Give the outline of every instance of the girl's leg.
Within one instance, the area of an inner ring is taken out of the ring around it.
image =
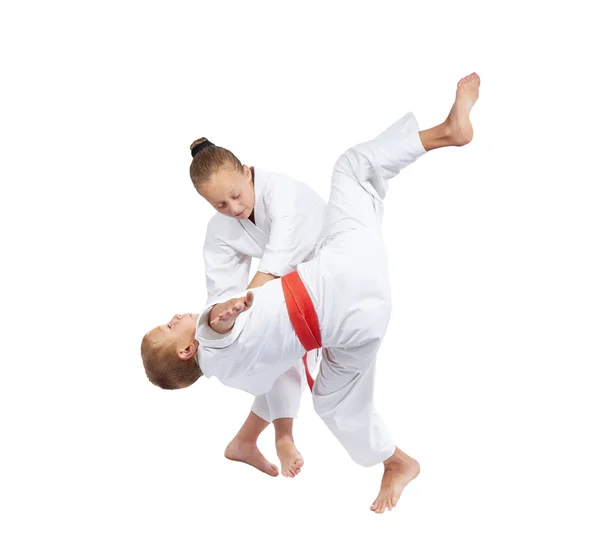
[[[293,435],[293,418],[278,418],[273,421],[275,432],[276,447],[278,456],[281,462],[282,470],[282,474],[287,477],[294,477],[299,474],[304,463],[304,461],[294,442]]]
[[[259,450],[257,446],[257,441],[259,436],[269,424],[269,422],[257,416],[254,412],[250,412],[249,416],[237,434],[227,447],[225,451],[225,457],[231,460],[246,463],[271,476],[278,476],[278,468],[267,460]]]
[[[300,360],[286,372],[278,378],[270,391],[265,394],[265,398],[275,431],[275,441],[277,454],[281,463],[281,473],[286,477],[294,477],[299,474],[304,461],[294,442],[293,435],[293,422],[298,413],[300,406],[301,395],[306,384],[302,360]]]
[[[250,414],[241,429],[225,450],[225,456],[231,460],[244,462],[272,476],[278,475],[278,469],[265,458],[257,447],[257,439],[272,420],[274,425],[277,454],[280,460],[282,473],[287,477],[294,477],[299,473],[304,461],[294,443],[292,431],[293,427],[293,418],[297,416],[300,404],[301,395],[305,385],[302,360],[301,360],[278,378],[270,391],[255,398]]]

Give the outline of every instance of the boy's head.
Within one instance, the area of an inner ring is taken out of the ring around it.
[[[255,202],[255,196],[252,170],[247,165],[242,165],[235,155],[228,150],[214,145],[205,138],[200,138],[192,143],[190,147],[193,155],[193,160],[190,167],[190,176],[196,190],[207,201],[221,214],[240,219],[247,219],[253,213]]]
[[[141,346],[141,354],[146,374],[152,383],[164,389],[178,389],[187,387],[195,382],[202,374],[197,361],[196,354],[198,347],[198,343],[195,339],[196,324],[199,314],[177,314],[167,323],[159,326],[150,331],[144,336]]]

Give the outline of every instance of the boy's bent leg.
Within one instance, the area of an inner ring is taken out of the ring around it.
[[[473,130],[469,118],[470,112],[478,97],[480,80],[475,72],[459,81],[455,101],[447,118],[443,123],[425,131],[419,131],[417,122],[413,114],[409,112],[374,139],[357,145],[347,150],[338,160],[334,168],[329,206],[329,224],[330,232],[340,220],[351,220],[368,227],[380,227],[382,212],[382,207],[388,188],[388,181],[428,151],[442,147],[465,145],[472,140]],[[357,194],[351,186],[357,183],[373,198],[373,202],[365,201],[364,195]]]
[[[246,463],[273,477],[278,475],[278,468],[267,460],[260,451],[257,446],[257,441],[259,436],[270,423],[251,411],[247,419],[238,433],[225,449],[225,457],[231,460]],[[260,396],[257,400],[262,400]]]
[[[408,113],[374,139],[357,145],[349,149],[339,157],[334,167],[328,209],[328,226],[330,233],[335,233],[337,225],[341,223],[343,230],[355,225],[378,230],[381,223],[383,204],[388,188],[388,180],[394,177],[404,168],[413,163],[426,152],[420,139],[417,121],[412,113]]]

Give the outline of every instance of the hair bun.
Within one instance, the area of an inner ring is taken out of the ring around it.
[[[193,158],[201,151],[206,148],[215,145],[205,137],[195,140],[190,146],[191,154]]]

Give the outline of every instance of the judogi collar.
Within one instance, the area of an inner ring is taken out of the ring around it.
[[[249,219],[238,220],[247,233],[264,248],[268,242],[269,235],[267,222],[268,218],[266,210],[265,199],[265,190],[268,184],[268,175],[263,171],[253,167],[254,177],[254,188],[255,198],[254,215],[255,225]]]

